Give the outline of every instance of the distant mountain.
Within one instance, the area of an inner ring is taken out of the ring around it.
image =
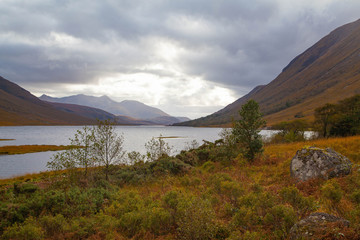
[[[264,86],[259,86],[243,97],[219,111],[206,117],[178,124],[178,125],[195,126],[217,126],[231,124],[231,117],[237,118],[242,105],[249,99],[254,99],[259,103],[262,111],[269,125],[282,121],[292,120],[296,118],[312,119],[314,109],[327,103],[335,103],[343,99],[360,93],[360,19],[336,29],[291,61],[283,70],[281,74],[271,82]]]
[[[40,100],[36,97],[26,90],[0,76],[0,125],[70,125],[77,125],[95,123],[95,121],[86,117],[80,116],[72,113],[61,111],[47,103]]]
[[[121,102],[117,102],[111,99],[107,96],[96,97],[80,94],[61,98],[55,98],[45,95],[41,95],[40,99],[50,102],[67,103],[71,104],[75,104],[92,107],[98,108],[106,111],[111,113],[115,115],[120,115],[127,116],[140,119],[149,119],[164,116],[169,116],[168,114],[156,108],[148,106],[140,102],[136,101],[132,101],[126,100]]]
[[[158,124],[169,125],[180,122],[190,120],[187,118],[179,117],[173,117],[159,109],[149,106],[137,101],[125,100],[121,102],[117,102],[111,99],[107,96],[96,97],[81,94],[60,98],[56,98],[46,95],[42,95],[40,99],[48,102],[59,103],[74,104],[92,107],[101,109],[111,113],[118,116],[126,116],[131,118],[129,119],[136,119],[138,121],[150,124]]]
[[[117,120],[117,116],[107,112],[100,109],[83,106],[74,104],[56,103],[50,102],[46,102],[61,111],[70,113],[82,116],[82,117],[89,118],[95,120],[110,120],[115,121]]]

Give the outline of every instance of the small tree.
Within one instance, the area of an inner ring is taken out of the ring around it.
[[[78,166],[83,167],[85,170],[85,176],[87,176],[88,170],[88,168],[94,166],[94,159],[92,156],[93,145],[94,139],[94,128],[91,128],[86,126],[81,130],[77,130],[77,132],[74,137],[74,139],[71,139],[71,145],[76,147],[73,149],[71,149],[71,155],[73,159],[77,162]]]
[[[330,132],[330,129],[334,123],[334,118],[337,112],[336,107],[336,105],[328,103],[321,107],[315,109],[315,115],[314,113],[315,119],[315,125],[319,130],[322,137],[328,137]]]
[[[123,137],[121,134],[120,136],[116,134],[114,124],[107,120],[103,121],[99,121],[97,126],[94,131],[94,149],[93,153],[96,160],[100,165],[104,166],[105,176],[106,174],[106,180],[109,180],[109,177],[108,177],[110,166],[114,164],[118,164],[122,162],[124,158],[125,152],[123,149]]]
[[[92,152],[94,136],[94,129],[86,126],[81,129],[83,130],[78,130],[74,137],[69,139],[71,144],[73,148],[67,150],[63,152],[56,153],[52,158],[52,160],[47,163],[47,167],[53,170],[62,170],[66,169],[69,170],[74,169],[80,167],[85,169],[85,176],[87,176],[88,168],[94,165],[94,159],[92,156]]]
[[[253,100],[249,100],[246,104],[244,104],[239,112],[240,118],[239,120],[234,122],[234,126],[232,132],[237,143],[240,143],[243,154],[250,162],[255,158],[256,154],[262,152],[263,148],[262,138],[259,133],[261,127],[265,125],[266,121],[262,119],[262,114],[260,113],[259,106],[257,102]]]
[[[162,136],[161,134],[158,138],[154,138],[154,137],[148,142],[145,145],[147,152],[146,156],[148,161],[154,161],[160,158],[163,154],[170,155],[172,150],[172,149],[169,145],[169,144],[164,141]]]

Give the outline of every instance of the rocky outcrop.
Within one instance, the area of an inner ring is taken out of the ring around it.
[[[313,213],[308,217],[301,220],[293,226],[290,230],[290,236],[289,234],[291,240],[304,239],[317,239],[316,236],[321,235],[327,232],[335,226],[339,227],[340,229],[344,227],[349,227],[350,223],[346,220],[326,213],[317,212],[319,213]]]
[[[329,179],[335,177],[343,176],[349,174],[351,171],[351,166],[352,164],[348,158],[340,154],[329,148],[323,149],[318,148],[314,147],[308,147],[298,150],[291,162],[290,169],[291,174],[296,180],[301,181],[306,181],[310,179],[316,178],[320,178]]]

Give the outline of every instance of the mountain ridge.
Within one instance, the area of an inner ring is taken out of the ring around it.
[[[126,116],[130,118],[134,118],[140,121],[156,124],[169,125],[180,122],[184,120],[189,120],[188,118],[180,117],[173,117],[159,109],[154,107],[149,106],[145,104],[135,100],[124,100],[120,102],[114,101],[109,97],[105,95],[98,97],[83,94],[73,95],[65,97],[59,98],[52,97],[44,94],[38,98],[45,101],[52,102],[70,104],[74,104],[98,108],[106,111],[117,116]]]
[[[302,116],[307,120],[312,120],[312,116],[315,108],[327,103],[334,103],[347,97],[360,93],[360,71],[356,70],[360,68],[360,19],[354,22],[346,24],[332,31],[312,46],[294,58],[283,70],[276,78],[266,85],[257,87],[244,96],[217,112],[205,117],[182,123],[175,125],[194,126],[218,126],[231,124],[231,118],[238,119],[238,111],[247,100],[252,99],[258,102],[266,120],[268,121],[269,125],[277,123],[281,121],[287,121],[295,119],[295,116]]]

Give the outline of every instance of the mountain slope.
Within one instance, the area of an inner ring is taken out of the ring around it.
[[[95,120],[111,120],[115,121],[117,118],[116,116],[100,109],[84,106],[73,104],[58,103],[46,102],[51,105],[57,109],[64,112],[72,113],[77,115]]]
[[[169,116],[168,114],[156,108],[148,106],[140,102],[136,101],[131,101],[127,100],[120,102],[114,101],[107,96],[97,97],[80,94],[61,98],[54,98],[46,95],[42,95],[39,99],[51,102],[65,103],[82,105],[102,109],[115,115],[122,115],[142,119],[148,119],[160,117],[165,116]]]
[[[61,125],[72,124],[76,125],[92,123],[95,122],[94,120],[74,114],[61,111],[46,103],[40,100],[29,92],[17,85],[1,77],[0,78],[0,125]]]
[[[206,125],[210,126],[230,124],[232,117],[238,118],[238,112],[241,107],[247,100],[252,99],[257,101],[269,125],[273,124],[280,121],[286,121],[302,116],[306,119],[311,119],[313,114],[314,109],[327,103],[334,103],[347,97],[360,93],[360,19],[336,29],[294,59],[283,70],[281,74],[266,86],[259,86],[243,97],[219,111],[206,117],[179,124],[179,125],[202,126]]]

